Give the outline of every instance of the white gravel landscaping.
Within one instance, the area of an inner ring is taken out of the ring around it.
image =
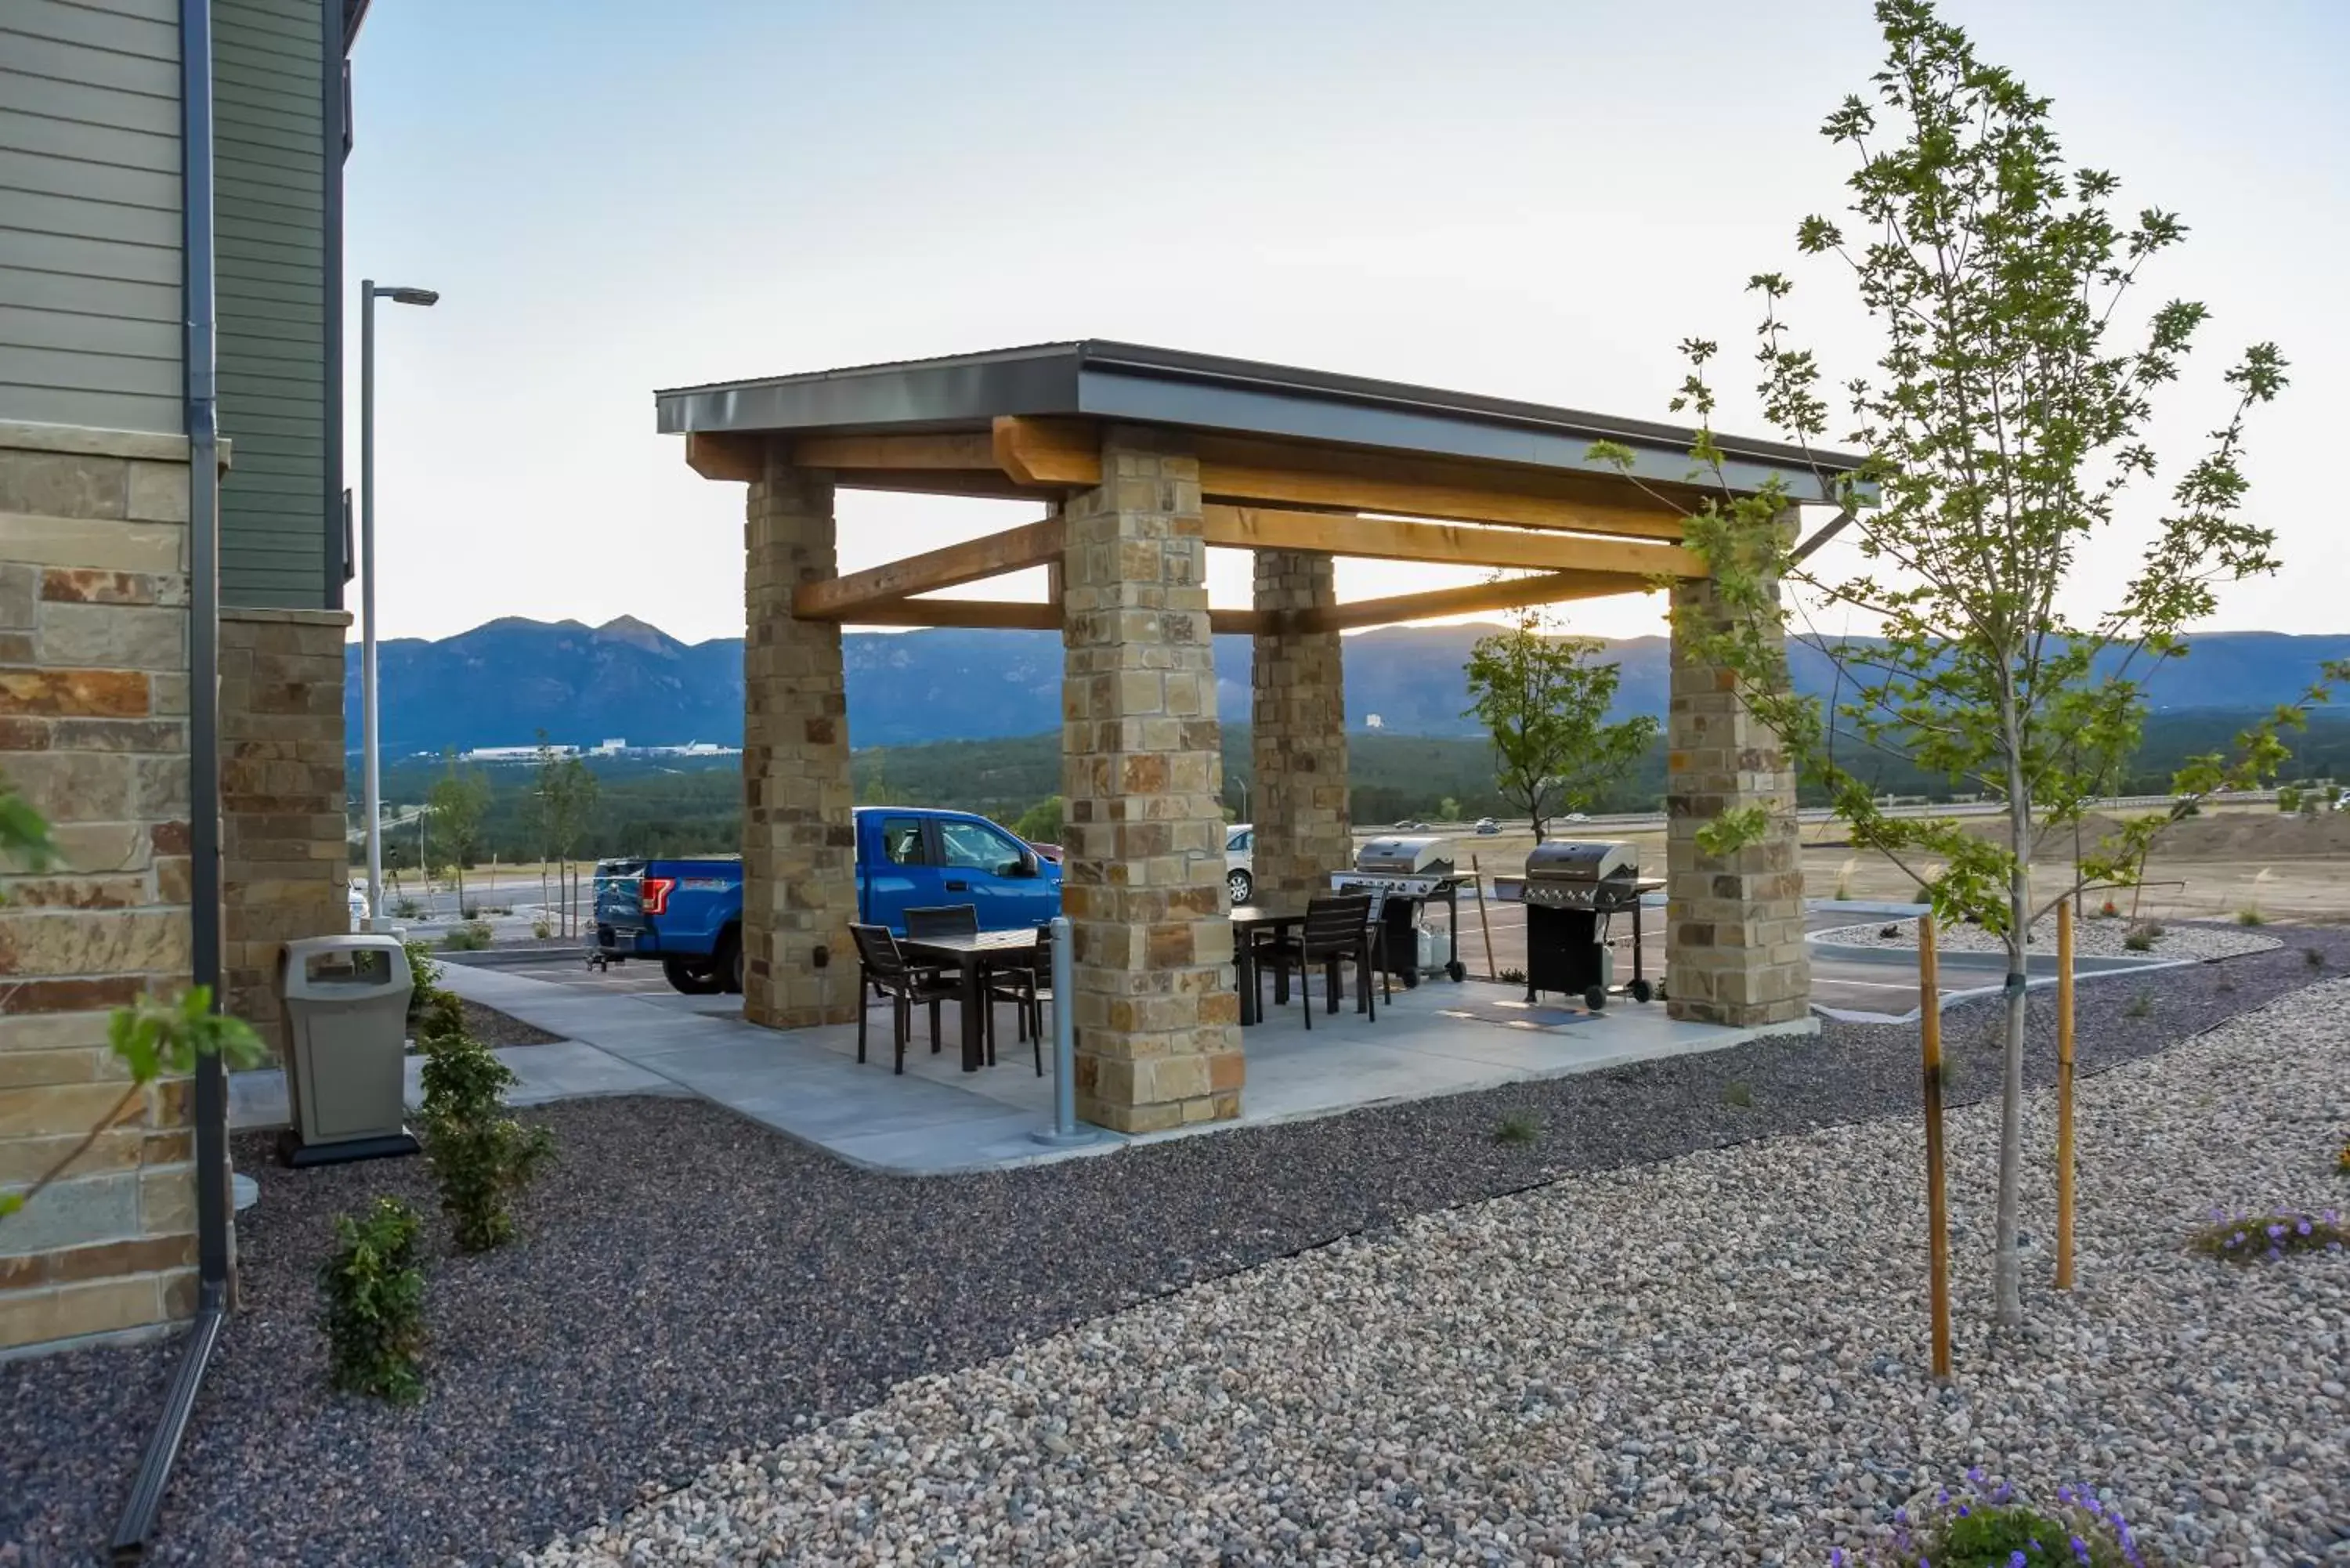
[[[2279,939],[2255,929],[2195,925],[2164,925],[2147,950],[2140,952],[2125,946],[2132,924],[2124,919],[2095,919],[2075,921],[2075,952],[2084,956],[2204,961],[2272,950],[2282,945]],[[1918,922],[1912,919],[1895,921],[1873,921],[1814,932],[1811,940],[1816,942],[1894,949],[1915,949],[1918,945]],[[1937,945],[1941,951],[2004,952],[2003,939],[1979,926],[1962,923],[1937,927]],[[2056,920],[2053,915],[2034,924],[2026,945],[2034,951],[2054,955],[2057,942]]]
[[[714,1466],[691,1485],[527,1558],[534,1564],[1317,1562],[1811,1563],[1882,1532],[1899,1503],[1979,1464],[2033,1497],[2091,1481],[2182,1563],[2350,1563],[2350,1254],[2234,1267],[2186,1252],[2185,1235],[2214,1205],[2343,1207],[2350,1186],[2332,1167],[2350,1124],[2350,981],[2309,988],[2192,1043],[2081,1085],[2080,1290],[2065,1298],[2049,1289],[2054,1104],[2032,1099],[2026,1194],[2028,1338],[1992,1344],[1985,1326],[1996,1106],[1950,1116],[1958,1382],[1945,1391],[1926,1378],[1925,1241],[1919,1128],[1914,1116],[1848,1126],[1561,1181],[1273,1263],[1063,1333],[987,1365],[902,1384],[877,1407]]]

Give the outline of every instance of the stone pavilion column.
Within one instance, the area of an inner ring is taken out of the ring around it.
[[[1085,1119],[1122,1131],[1149,1131],[1239,1115],[1243,1072],[1224,879],[1220,747],[1197,460],[1169,432],[1114,428],[1106,434],[1100,487],[1070,497],[1065,511],[1064,907],[1072,923],[1077,1112]]]
[[[778,446],[769,445],[761,478],[749,484],[746,513],[743,882],[744,1012],[748,1021],[777,1029],[854,1020],[858,1003],[858,969],[847,927],[856,918],[855,834],[840,626],[796,619],[790,609],[795,587],[837,575],[834,487],[829,472],[791,467]],[[819,949],[829,962],[818,969]]]
[[[1328,889],[1328,875],[1352,863],[1341,639],[1338,633],[1271,630],[1255,635],[1253,670],[1253,784],[1249,806],[1254,827],[1253,883],[1259,899],[1295,903]],[[1262,549],[1254,553],[1254,607],[1263,616],[1326,607],[1336,603],[1334,559],[1324,554]]]
[[[1804,886],[1796,821],[1794,776],[1780,739],[1750,711],[1736,691],[1732,673],[1689,657],[1677,636],[1672,649],[1668,739],[1668,929],[1666,960],[1670,1017],[1749,1028],[1797,1020],[1809,1013],[1810,975],[1804,937]],[[1772,808],[1773,826],[1766,839],[1722,857],[1701,854],[1696,839],[1700,828],[1727,810],[1760,804]],[[1714,602],[1711,584],[1691,578],[1673,589],[1675,617],[1709,611]]]

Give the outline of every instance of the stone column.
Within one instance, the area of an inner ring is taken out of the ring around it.
[[[829,472],[794,468],[771,446],[762,477],[749,485],[746,512],[744,783],[743,955],[745,1017],[771,1028],[795,1028],[855,1019],[858,1000],[856,960],[847,928],[858,913],[853,797],[840,628],[836,623],[797,620],[790,609],[795,587],[836,575],[834,488]]]
[[[1792,769],[1778,736],[1756,719],[1738,695],[1731,672],[1688,658],[1676,637],[1672,652],[1668,732],[1668,929],[1666,963],[1669,1014],[1676,1019],[1751,1027],[1803,1019],[1809,1009],[1809,968],[1804,940],[1804,888]],[[1753,805],[1770,807],[1773,825],[1764,839],[1725,857],[1706,856],[1696,843],[1700,828],[1727,811]],[[1685,580],[1673,588],[1675,618],[1709,612],[1714,589],[1703,580]]]
[[[1253,786],[1249,805],[1254,827],[1253,880],[1256,898],[1295,903],[1328,889],[1328,874],[1352,864],[1341,640],[1338,632],[1308,633],[1277,629],[1255,635],[1253,668]],[[1254,607],[1262,615],[1303,611],[1336,604],[1334,562],[1328,555],[1262,549],[1255,552]]]
[[[176,996],[192,980],[188,606],[188,442],[178,435],[0,422],[0,775],[49,822],[58,860],[44,871],[0,858],[0,1192],[23,1189],[100,1128],[62,1179],[0,1227],[0,1349],[149,1326],[192,1313],[196,1298],[197,1239],[191,1085],[182,1078],[126,1095],[127,1070],[108,1048],[109,1012],[149,992]]]
[[[1197,462],[1170,432],[1114,429],[1105,438],[1102,485],[1068,500],[1065,559],[1065,909],[1073,925],[1077,1111],[1087,1121],[1137,1133],[1238,1116],[1243,1076],[1223,867],[1221,761]]]
[[[220,619],[220,779],[223,843],[224,1009],[249,1023],[274,1049],[284,1036],[276,970],[286,941],[349,930],[344,712],[345,632],[352,618],[344,611],[224,607]]]

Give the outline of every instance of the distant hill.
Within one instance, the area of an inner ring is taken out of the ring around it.
[[[741,742],[743,675],[740,638],[686,644],[632,617],[595,627],[506,618],[438,641],[403,638],[380,645],[386,754],[529,743],[542,729],[556,742],[591,744],[611,737],[639,744]],[[933,629],[895,633],[847,633],[844,640],[852,742],[859,747],[1031,735],[1057,727],[1062,653],[1058,634],[1042,631]],[[1495,628],[1483,624],[1381,628],[1345,639],[1348,726],[1406,735],[1469,736],[1463,666],[1472,643]],[[2167,711],[2251,711],[2296,698],[2325,659],[2350,658],[2350,637],[2231,631],[2196,637],[2191,656],[2159,670],[2150,688],[2157,708]],[[1624,671],[1618,706],[1625,711],[1663,712],[1668,692],[1668,643],[1660,636],[1612,643]],[[1238,718],[1248,712],[1251,650],[1247,638],[1220,637],[1215,648],[1221,711]],[[1826,660],[1798,650],[1798,683],[1825,690]],[[358,715],[357,644],[348,653],[347,712]]]

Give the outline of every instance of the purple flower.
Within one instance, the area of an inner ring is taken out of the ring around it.
[[[1831,1568],[1842,1568],[1846,1560],[1842,1548],[1836,1548],[1832,1551],[1830,1561]]]
[[[2027,1568],[2028,1560],[2024,1552],[2021,1550],[2016,1550],[2012,1552],[2009,1562],[2009,1568]]]
[[[2270,1224],[2266,1229],[2267,1235],[2272,1240],[2282,1237],[2284,1233],[2285,1228],[2282,1223]]]
[[[2298,1234],[2308,1237],[2313,1231],[2313,1227],[2309,1219],[2303,1218],[2298,1223]]]
[[[2230,1240],[2230,1245],[2242,1244],[2246,1239],[2244,1232],[2240,1231],[2234,1233]]]
[[[1971,1483],[1978,1486],[1981,1484],[1984,1478],[1984,1473],[1981,1466],[1974,1466],[1969,1468],[1966,1473],[1967,1480]]]
[[[2077,1560],[2084,1564],[2090,1563],[2090,1553],[2087,1544],[2080,1535],[2075,1534],[2069,1536],[2069,1544]]]

